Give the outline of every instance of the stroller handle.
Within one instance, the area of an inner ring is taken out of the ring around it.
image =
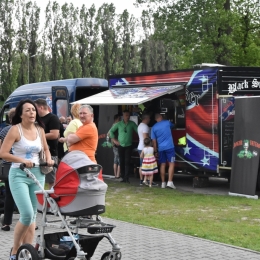
[[[45,162],[37,164],[33,163],[33,167],[38,166],[48,166],[47,162]],[[26,168],[26,164],[25,163],[21,163],[23,164],[20,164],[20,169],[23,170]],[[58,165],[57,164],[53,164],[53,167],[58,168]]]

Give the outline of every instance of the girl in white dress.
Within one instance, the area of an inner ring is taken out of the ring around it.
[[[146,185],[149,185],[149,187],[152,187],[153,178],[153,174],[158,173],[158,168],[155,156],[154,155],[154,149],[155,148],[151,147],[151,139],[149,138],[145,138],[144,141],[144,146],[145,146],[141,153],[140,157],[144,159],[143,160],[141,170],[143,176],[144,174],[144,179],[143,183]],[[148,184],[147,180],[149,180],[149,184]]]

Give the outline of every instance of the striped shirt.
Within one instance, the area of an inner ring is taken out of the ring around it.
[[[2,145],[4,140],[4,139],[6,136],[8,132],[12,126],[13,125],[9,125],[5,127],[1,130],[0,135],[0,140],[2,141]],[[3,160],[3,163],[6,164],[11,164],[11,162],[6,162],[8,161]],[[12,148],[10,151],[11,154],[13,154],[12,152]]]

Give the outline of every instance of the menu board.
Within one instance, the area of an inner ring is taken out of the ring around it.
[[[222,97],[220,98],[219,99],[219,113],[220,121],[219,119],[220,125],[220,152],[219,156],[220,160],[220,165],[224,167],[231,167],[233,143],[234,127],[234,120],[235,110],[234,97]]]

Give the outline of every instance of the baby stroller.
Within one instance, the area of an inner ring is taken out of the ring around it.
[[[38,209],[42,214],[42,224],[39,235],[36,240],[36,246],[25,244],[20,247],[17,252],[17,260],[25,259],[36,260],[46,258],[56,260],[71,260],[75,259],[84,260],[90,260],[93,255],[98,244],[104,237],[107,238],[112,246],[112,251],[106,252],[102,255],[101,260],[120,260],[122,256],[120,251],[120,247],[110,234],[115,226],[104,223],[99,215],[105,212],[105,197],[107,185],[97,177],[102,169],[101,166],[93,163],[85,153],[78,151],[73,151],[64,156],[57,169],[55,182],[52,190],[45,190],[31,172],[22,165],[21,168],[26,172],[28,177],[32,178],[40,187],[40,191],[36,192],[38,203]],[[66,232],[57,232],[49,234],[44,234],[46,227],[53,227],[66,229]],[[47,217],[50,213],[60,217],[58,221],[48,221]],[[78,234],[78,229],[83,227],[87,229],[89,235],[84,235]],[[72,217],[76,217],[76,221],[70,221]],[[82,217],[91,215],[90,218]]]

